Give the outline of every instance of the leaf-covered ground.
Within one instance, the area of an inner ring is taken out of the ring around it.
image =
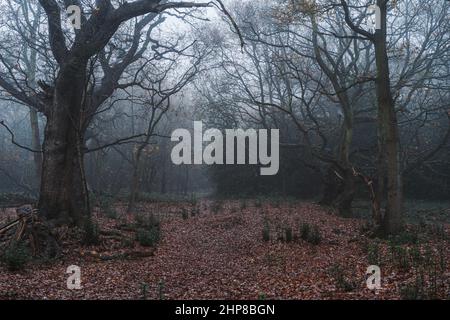
[[[250,200],[234,201],[220,201],[205,200],[194,203],[160,204],[145,205],[139,211],[139,216],[153,215],[161,219],[161,239],[156,248],[142,247],[134,238],[133,230],[126,227],[133,224],[134,216],[125,214],[122,206],[116,206],[118,217],[97,212],[95,216],[102,230],[100,246],[78,246],[80,233],[68,229],[64,243],[64,256],[61,260],[30,264],[23,272],[9,272],[4,265],[0,266],[0,299],[258,299],[362,299],[449,298],[450,278],[449,225],[442,227],[430,225],[410,226],[408,232],[394,239],[380,240],[370,238],[364,220],[337,217],[323,208],[310,203]],[[382,274],[382,290],[372,291],[366,288],[366,269],[371,264],[380,265]],[[81,268],[82,290],[68,290],[66,268],[74,264]],[[310,240],[305,229],[318,230],[315,240]]]

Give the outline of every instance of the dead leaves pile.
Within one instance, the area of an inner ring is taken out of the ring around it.
[[[180,204],[169,208],[148,206],[141,211],[145,213],[166,213],[162,220],[162,239],[156,248],[142,248],[136,242],[124,244],[110,235],[119,233],[133,240],[133,234],[117,227],[129,223],[134,218],[122,213],[119,219],[108,219],[99,213],[97,219],[103,232],[101,245],[94,247],[81,247],[69,239],[65,246],[64,259],[46,264],[34,264],[22,272],[10,273],[0,266],[0,299],[269,299],[401,299],[401,287],[413,281],[416,270],[403,270],[386,258],[381,265],[382,275],[382,290],[372,291],[366,288],[366,270],[369,265],[367,244],[374,242],[361,231],[364,223],[360,220],[340,218],[311,203],[258,203],[254,201],[216,201],[204,200],[194,204]],[[305,223],[318,227],[322,240],[316,246],[298,237],[300,226]],[[68,290],[66,268],[71,265],[78,265],[81,269],[81,290]],[[446,269],[442,277],[446,282],[442,284],[440,298],[448,298],[449,261],[448,240],[445,241],[444,263]],[[284,241],[277,235],[287,227],[292,229],[293,237],[292,241]],[[262,229],[266,220],[272,229],[270,241],[263,241]],[[389,255],[386,244],[381,244],[379,249],[385,258]],[[196,213],[182,217],[182,207]],[[437,250],[437,242],[430,241],[426,244],[433,250]],[[449,229],[446,225],[444,232],[448,239]]]

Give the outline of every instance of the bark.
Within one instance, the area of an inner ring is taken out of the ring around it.
[[[164,163],[162,167],[161,184],[161,194],[163,194],[163,195],[167,193],[167,179],[166,166]]]
[[[352,204],[354,199],[355,189],[355,181],[352,170],[351,168],[346,168],[343,178],[342,187],[340,192],[337,197],[334,201],[334,207],[336,207],[340,215],[346,217],[351,217],[353,213],[352,208]]]
[[[349,104],[345,104],[346,98],[342,98],[343,103],[346,107],[344,108],[347,112],[344,119],[343,131],[341,140],[339,144],[337,155],[339,166],[335,164],[330,164],[327,174],[323,197],[321,203],[336,208],[341,216],[352,217],[352,204],[355,193],[355,178],[353,174],[353,168],[350,161],[350,150],[353,138],[353,114],[350,112],[351,108]]]
[[[30,121],[31,131],[32,149],[38,151],[42,150],[41,149],[40,132],[38,120],[38,114],[36,110],[30,107]],[[42,153],[38,152],[34,152],[33,157],[35,168],[35,177],[38,184],[41,176],[42,162]]]
[[[336,166],[331,165],[328,170],[327,176],[325,180],[326,184],[324,189],[322,201],[319,203],[336,208],[340,216],[351,217],[353,212],[352,205],[355,194],[355,179],[352,168],[349,166],[344,169],[334,167]]]
[[[386,176],[386,183],[385,187],[387,196],[385,212],[382,218],[382,229],[385,234],[393,234],[399,232],[402,227],[402,189],[401,174],[399,156],[399,138],[397,118],[395,110],[395,104],[392,95],[390,81],[389,61],[387,53],[386,29],[387,1],[377,1],[381,11],[382,21],[382,29],[376,31],[374,39],[377,71],[377,96],[378,108],[379,134],[382,148],[379,151],[382,156],[382,166],[380,171],[379,182],[382,182]]]
[[[133,170],[133,174],[132,178],[130,195],[129,200],[127,211],[130,213],[134,211],[136,199],[139,192],[140,184],[140,177],[141,157],[143,148],[139,147],[138,151],[137,151],[134,165]]]
[[[136,152],[134,156],[132,181],[131,183],[130,196],[128,206],[128,212],[133,212],[137,196],[140,190],[140,185],[142,177],[142,171],[143,161],[142,157],[144,154],[145,148],[148,147],[150,139],[153,134],[154,128],[161,118],[159,116],[156,120],[155,119],[156,109],[152,107],[152,113],[145,138],[138,146]],[[154,119],[156,121],[154,124]]]
[[[28,95],[0,76],[0,85],[16,99],[44,113],[47,119],[44,135],[42,172],[41,177],[40,196],[38,205],[41,215],[49,220],[68,220],[79,224],[83,218],[90,213],[88,192],[84,171],[84,135],[90,119],[86,114],[94,114],[97,109],[117,88],[119,79],[126,67],[141,58],[150,41],[150,36],[139,51],[141,33],[150,22],[160,13],[168,9],[209,7],[211,3],[193,3],[183,2],[167,3],[160,1],[150,1],[142,0],[113,6],[110,1],[96,1],[96,8],[89,17],[82,13],[82,28],[76,32],[73,42],[68,40],[63,26],[61,7],[58,0],[38,0],[46,15],[50,49],[57,64],[58,74],[54,86],[37,81],[44,91],[36,95]],[[111,67],[101,54],[99,59],[105,74],[99,87],[90,93],[90,98],[86,99],[86,86],[87,64],[90,59],[101,52],[122,24],[126,21],[144,15],[148,15],[135,25],[134,42],[122,61]],[[66,45],[71,42],[71,48]],[[41,20],[35,19],[36,24]],[[160,18],[159,23],[165,20]]]
[[[343,216],[352,216],[352,204],[355,193],[355,180],[353,172],[353,168],[350,162],[350,151],[353,138],[353,115],[351,111],[351,107],[346,96],[342,99],[344,106],[344,125],[343,134],[340,145],[339,154],[339,159],[342,167],[341,182],[342,186],[340,192],[334,201],[334,205],[338,210],[339,214]]]
[[[41,146],[40,131],[38,117],[38,113],[36,109],[30,106],[30,120],[31,134],[32,149],[36,151],[41,151]],[[37,54],[39,53],[32,47],[30,54],[29,60],[27,60],[28,75],[31,88],[35,89],[36,87]],[[35,168],[35,180],[38,186],[40,181],[42,169],[42,154],[39,152],[34,152],[33,156]],[[40,20],[41,12],[41,8],[39,5],[35,14],[31,32],[31,37],[32,41],[35,41],[38,32]],[[23,4],[25,7],[26,5],[24,2]],[[23,10],[26,12],[29,10]]]
[[[330,165],[327,170],[326,176],[324,180],[325,185],[324,188],[321,201],[320,200],[320,204],[327,206],[333,206],[333,204],[339,193],[340,186],[340,182],[338,177],[336,174],[336,170],[335,166],[331,165]]]
[[[389,1],[383,0],[377,0],[376,3],[380,10],[381,25],[381,29],[377,29],[374,34],[362,29],[354,24],[352,20],[348,3],[344,0],[341,0],[345,15],[345,20],[348,26],[355,32],[371,41],[374,45],[375,49],[376,67],[377,71],[376,88],[378,111],[378,132],[379,142],[378,185],[377,196],[375,199],[373,216],[377,220],[381,221],[380,225],[382,233],[386,235],[398,233],[403,228],[402,215],[402,182],[399,155],[399,139],[398,126],[394,100],[392,96],[390,80],[389,60],[387,52],[387,6]],[[384,213],[381,209],[381,205],[385,203],[385,208]]]
[[[63,223],[71,223],[80,224],[85,216],[90,214],[89,201],[84,172],[83,153],[83,140],[85,129],[83,106],[84,101],[87,61],[73,58],[63,65],[58,76],[54,92],[53,104],[47,116],[47,124],[45,130],[43,149],[44,153],[41,184],[40,197],[38,206],[41,214],[48,220],[59,220]]]

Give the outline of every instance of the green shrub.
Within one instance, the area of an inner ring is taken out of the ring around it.
[[[438,259],[440,268],[442,271],[446,270],[446,258],[445,253],[447,249],[446,245],[442,242],[440,242],[438,246]]]
[[[337,264],[334,264],[328,271],[331,276],[335,282],[337,287],[342,290],[346,292],[348,292],[352,291],[356,288],[356,284],[355,283],[350,281],[345,277],[344,268]]]
[[[25,244],[21,241],[17,242],[14,242],[7,248],[2,257],[2,260],[6,265],[9,271],[16,271],[23,270],[26,265],[31,259],[31,255],[28,249]]]
[[[106,208],[103,211],[106,217],[110,219],[114,219],[114,220],[118,218],[118,214],[115,208],[111,206]]]
[[[159,300],[165,300],[165,292],[164,294],[165,288],[165,284],[164,280],[160,280],[158,284],[158,292]]]
[[[403,270],[409,270],[410,266],[410,258],[409,254],[408,249],[397,245],[398,246],[391,246],[391,252],[393,260],[393,263]]]
[[[161,230],[160,221],[152,215],[151,215],[146,218],[142,218],[138,229],[136,233],[136,238],[139,243],[143,246],[152,247],[156,245],[160,240]]]
[[[410,253],[411,260],[413,265],[416,267],[421,265],[423,261],[422,255],[420,250],[419,247],[415,246],[411,248],[409,253]]]
[[[312,244],[314,245],[318,245],[321,242],[322,238],[319,228],[315,225],[312,228],[307,241]]]
[[[133,238],[122,238],[121,243],[122,247],[129,248],[133,248],[135,244],[135,243]]]
[[[293,241],[293,235],[292,228],[290,227],[285,227],[285,239],[287,243],[289,243]]]
[[[307,223],[303,223],[300,227],[300,238],[306,241],[309,239],[311,228],[309,224]]]
[[[445,230],[444,226],[440,224],[436,224],[434,223],[430,225],[429,226],[427,232],[431,237],[432,239],[436,240],[440,240],[445,241],[450,240],[448,235]]]
[[[389,241],[394,245],[396,245],[417,244],[419,240],[419,236],[417,231],[415,230],[411,230],[413,231],[406,231],[402,232],[397,235],[389,237]]]
[[[422,299],[422,296],[420,292],[418,287],[414,284],[408,284],[400,288],[400,295],[402,300],[418,300]]]
[[[240,202],[240,210],[242,211],[246,209],[247,207],[247,203],[246,199],[242,199]]]
[[[270,241],[270,227],[269,223],[267,219],[265,219],[264,222],[263,230],[262,234],[263,236],[263,240],[266,242]]]
[[[278,197],[276,197],[272,199],[271,203],[274,208],[280,208],[281,204],[281,199]]]
[[[195,197],[191,195],[187,196],[176,195],[167,193],[168,194],[154,193],[150,193],[140,192],[137,196],[136,201],[142,202],[159,203],[180,203],[189,202],[191,203],[197,201]],[[124,201],[128,201],[129,195],[125,195]]]
[[[147,300],[148,296],[148,293],[149,285],[145,283],[141,283],[141,299],[143,300]]]
[[[402,300],[421,300],[426,298],[426,291],[423,270],[421,270],[419,274],[415,276],[414,282],[405,285],[400,288],[400,296]]]
[[[193,217],[200,214],[200,210],[199,206],[196,206],[192,208],[191,211],[191,216]]]
[[[156,227],[153,227],[149,229],[145,229],[141,228],[137,230],[136,236],[137,240],[142,246],[147,247],[153,247],[159,242],[160,238],[160,229]]]
[[[374,265],[380,265],[381,259],[380,250],[380,246],[378,242],[372,242],[374,243],[369,243],[367,249],[368,260],[369,264]]]
[[[181,213],[183,220],[187,220],[189,218],[189,214],[187,210],[188,209],[183,208]]]
[[[135,214],[134,217],[134,219],[136,226],[143,226],[145,224],[145,220],[143,215],[141,214]]]
[[[212,205],[211,209],[214,214],[218,214],[222,209],[222,202],[220,201],[214,201],[214,203]]]
[[[190,204],[195,207],[195,205],[196,207],[198,203],[198,199],[194,193],[192,193],[189,200]]]
[[[89,217],[85,221],[83,225],[83,231],[82,244],[89,246],[90,245],[96,245],[100,243],[100,238],[99,233],[100,233],[98,224]]]
[[[108,218],[113,219],[117,219],[118,215],[116,210],[114,207],[114,202],[112,197],[104,196],[96,196],[93,201],[98,203],[99,206],[102,213]]]

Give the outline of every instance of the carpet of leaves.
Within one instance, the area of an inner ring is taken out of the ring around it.
[[[157,204],[146,204],[139,208],[140,214],[155,214],[162,220],[162,239],[155,248],[142,248],[136,241],[127,245],[115,238],[101,235],[101,245],[88,247],[78,245],[79,233],[70,230],[65,239],[63,256],[60,260],[31,264],[21,272],[10,272],[0,265],[0,299],[278,299],[401,299],[401,288],[416,281],[418,269],[413,267],[399,267],[390,256],[388,243],[370,238],[368,233],[364,232],[365,222],[359,219],[341,218],[315,204],[303,202],[259,203],[253,200],[228,201],[202,200],[197,203]],[[448,299],[450,284],[449,226],[445,225],[441,231],[441,239],[427,238],[418,248],[426,248],[440,258],[439,276],[432,279],[425,277],[424,282],[433,281],[438,298]],[[133,222],[133,215],[125,214],[125,206],[118,204],[115,209],[120,213],[116,218],[108,218],[97,210],[95,217],[103,231],[118,233],[133,239],[132,231],[125,231],[118,226]],[[375,247],[382,273],[382,289],[373,291],[366,288],[366,271],[373,253]],[[81,268],[82,290],[68,290],[66,268],[74,264]],[[300,226],[306,223],[319,229],[321,236],[320,244],[309,243],[299,236]],[[128,251],[152,253],[147,257],[132,259],[100,259],[105,256]],[[270,225],[270,238],[267,242],[263,240],[264,225]],[[292,239],[285,239],[286,227],[292,230]]]

